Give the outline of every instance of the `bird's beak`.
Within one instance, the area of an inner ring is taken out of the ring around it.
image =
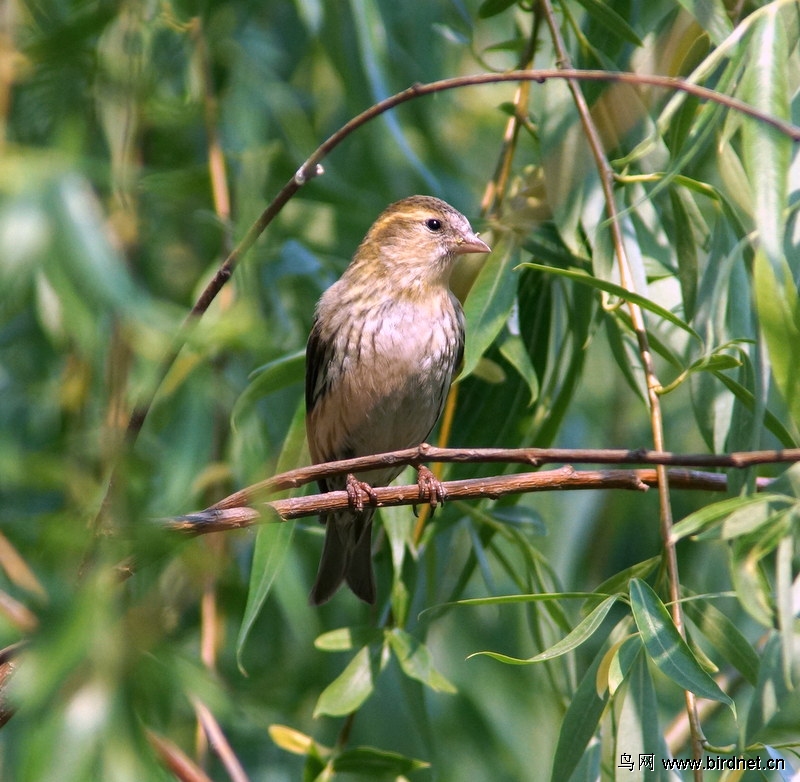
[[[480,238],[477,233],[469,233],[464,235],[462,239],[459,243],[456,250],[456,254],[481,253],[491,253],[491,248]]]

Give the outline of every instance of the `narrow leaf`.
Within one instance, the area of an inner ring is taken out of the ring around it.
[[[247,601],[236,644],[237,661],[241,670],[242,666],[241,655],[249,633],[284,563],[292,541],[295,525],[292,521],[261,525],[257,532],[253,555]],[[298,465],[305,448],[304,408],[301,402],[298,406],[289,429],[278,464],[278,471],[286,470]]]
[[[660,671],[682,688],[690,691],[701,697],[722,702],[729,706],[735,715],[735,706],[731,698],[724,693],[699,663],[686,642],[678,632],[665,606],[647,583],[634,578],[630,585],[630,596],[633,615],[649,657]]]
[[[712,369],[712,373],[735,397],[752,414],[755,410],[755,397],[751,391],[726,374]],[[767,428],[779,441],[783,447],[790,448],[796,447],[797,443],[794,437],[788,430],[782,421],[767,408],[764,412],[764,423]]]
[[[637,657],[642,648],[641,638],[637,634],[624,637],[610,648],[604,656],[597,673],[597,691],[599,696],[603,696],[607,691],[612,697],[624,681],[633,662]]]
[[[761,564],[760,558],[753,555],[752,549],[741,540],[736,538],[731,546],[731,559],[730,572],[736,594],[744,609],[757,621],[766,628],[772,627],[774,622],[772,599],[773,595],[772,586]]]
[[[318,744],[308,735],[288,726],[277,724],[271,724],[268,729],[269,736],[278,747],[293,754],[305,755],[315,749],[319,754],[320,750],[329,754],[329,749],[323,748]]]
[[[572,696],[562,722],[556,747],[551,775],[551,782],[563,782],[570,779],[586,751],[590,741],[595,733],[608,700],[608,695],[599,696],[596,687],[597,672],[603,658],[603,654],[598,654],[585,674],[578,687]]]
[[[235,429],[245,412],[249,411],[257,401],[268,394],[273,393],[294,383],[299,383],[303,382],[305,363],[305,351],[297,351],[262,366],[253,371],[250,376],[250,383],[236,401],[231,414],[232,423]]]
[[[733,29],[725,4],[720,0],[679,0],[680,4],[692,15],[701,27],[709,36],[712,42],[717,46],[723,42]]]
[[[693,600],[687,600],[683,604],[685,614],[698,628],[711,644],[715,652],[719,653],[725,660],[737,669],[748,682],[755,685],[758,675],[759,657],[747,639],[729,617],[709,602],[705,601],[701,604]]]
[[[387,633],[387,640],[401,667],[406,675],[426,685],[435,691],[453,694],[457,691],[454,685],[450,682],[440,673],[435,668],[428,648],[408,633],[398,628],[394,629]]]
[[[478,10],[478,14],[479,18],[488,18],[501,13],[516,4],[516,0],[484,0]]]
[[[578,282],[613,295],[636,304],[685,331],[697,340],[702,341],[700,337],[694,329],[673,313],[636,292],[630,291],[617,284],[592,276],[583,271],[571,269],[564,269],[532,263],[524,263],[519,267],[528,267],[541,271],[566,277]]]
[[[464,304],[468,338],[466,342],[462,377],[469,375],[475,368],[482,355],[499,334],[511,313],[517,288],[518,277],[513,270],[518,259],[519,249],[517,241],[511,232],[505,232],[495,244],[493,251],[488,257],[471,288]]]
[[[313,715],[345,716],[357,710],[371,694],[374,688],[374,680],[373,659],[370,648],[366,645],[354,657],[339,676],[325,688],[318,699]]]
[[[678,189],[670,188],[670,196],[675,232],[675,248],[678,267],[678,279],[680,284],[684,308],[684,315],[690,323],[694,316],[697,297],[698,276],[697,248],[694,238],[692,226],[686,209],[682,201],[683,193]]]
[[[777,386],[796,425],[800,425],[800,326],[797,289],[785,262],[780,265],[779,277],[764,250],[760,247],[756,253],[754,264],[754,277],[756,306],[772,365],[772,370]]]
[[[333,769],[338,773],[359,775],[365,778],[373,779],[385,777],[392,779],[398,779],[414,771],[430,767],[428,762],[408,757],[397,753],[370,747],[359,747],[354,749],[344,751],[333,760]]]
[[[731,513],[772,501],[785,500],[785,497],[765,493],[753,496],[730,498],[704,507],[686,517],[673,526],[670,541],[674,543],[682,539],[702,532],[731,514]]]
[[[779,720],[781,707],[786,704],[792,691],[791,684],[785,679],[785,664],[783,658],[783,647],[782,640],[778,632],[772,630],[762,651],[758,682],[750,703],[746,721],[745,742],[749,744],[759,740],[768,740],[766,736],[768,727],[773,720]]]
[[[775,595],[776,611],[782,644],[782,655],[784,662],[784,675],[786,682],[791,681],[792,673],[792,663],[796,641],[794,595],[792,579],[794,544],[793,538],[789,533],[781,538],[777,546],[777,550],[775,574]],[[796,514],[791,514],[796,523]]]
[[[616,748],[615,757],[620,758],[624,752],[636,761],[633,770],[618,770],[616,778],[621,778],[641,781],[657,779],[662,769],[654,769],[655,773],[649,771],[638,761],[642,756],[653,755],[658,758],[666,756],[659,720],[657,699],[654,684],[644,654],[637,654],[634,659],[625,680],[627,686],[620,706],[616,734]]]
[[[743,145],[745,169],[754,195],[754,207],[759,245],[776,271],[782,255],[789,166],[791,162],[791,140],[776,129],[752,119],[746,119],[743,124]],[[753,31],[749,46],[751,56],[747,58],[747,70],[742,81],[742,98],[771,116],[789,120],[788,45],[783,21],[776,3],[760,18]]]
[[[624,18],[613,10],[608,3],[597,0],[577,0],[580,4],[593,19],[607,30],[632,44],[636,46],[642,46],[643,42],[636,32]]]
[[[612,595],[604,600],[573,629],[568,635],[545,651],[530,658],[522,659],[512,657],[493,652],[484,651],[469,655],[468,659],[480,655],[485,655],[504,663],[520,665],[534,663],[549,660],[567,653],[581,645],[593,635],[603,622],[614,604],[622,596],[618,595]]]
[[[514,368],[527,385],[530,394],[529,405],[533,404],[539,396],[539,384],[537,376],[529,355],[521,338],[517,335],[507,335],[500,344],[499,348],[501,354]]]
[[[661,555],[657,555],[637,563],[613,575],[597,586],[591,598],[587,602],[585,607],[589,608],[598,603],[608,595],[620,593],[627,594],[629,582],[632,578],[645,579],[658,567],[662,560]]]
[[[597,598],[599,594],[592,592],[561,592],[557,593],[544,593],[520,594],[479,598],[471,598],[439,604],[426,609],[420,613],[420,617],[424,616],[430,612],[439,611],[445,607],[464,606],[501,605],[534,602],[560,601],[567,599],[578,599]]]
[[[326,632],[318,636],[314,641],[314,645],[317,649],[331,652],[346,651],[380,641],[382,637],[380,629],[366,625],[339,628]]]

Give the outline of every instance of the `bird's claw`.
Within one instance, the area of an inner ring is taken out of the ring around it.
[[[369,502],[373,505],[377,505],[378,499],[373,487],[369,484],[356,478],[353,474],[346,475],[346,490],[350,507],[354,512],[362,512],[364,508],[364,500],[361,492],[367,495]]]
[[[418,483],[420,500],[429,503],[433,510],[439,505],[443,505],[447,497],[447,492],[443,484],[434,474],[431,470],[423,465],[417,466],[418,476]]]

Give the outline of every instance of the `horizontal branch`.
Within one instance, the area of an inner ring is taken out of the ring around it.
[[[568,464],[558,469],[547,471],[449,481],[443,483],[448,500],[489,498],[494,499],[513,494],[550,491],[602,489],[617,489],[643,491],[658,484],[656,469],[589,471],[577,471]],[[259,508],[218,504],[200,512],[165,520],[163,525],[173,530],[196,535],[248,527],[257,523],[295,519],[349,508],[349,501],[347,491],[333,491],[302,497],[281,499],[263,503]],[[723,474],[674,469],[668,472],[670,485],[677,488],[688,488],[696,490],[723,491],[727,488],[727,477]],[[373,487],[377,508],[421,504],[419,485]],[[757,488],[764,488],[770,479],[759,479]],[[371,503],[365,492],[362,498],[365,504]]]
[[[210,511],[250,506],[254,502],[276,492],[299,487],[322,478],[361,472],[393,465],[418,465],[426,462],[523,464],[534,467],[557,463],[576,464],[613,464],[662,465],[675,467],[726,468],[740,469],[765,464],[791,463],[800,461],[800,449],[789,449],[741,452],[727,454],[680,454],[642,449],[575,449],[541,448],[514,449],[492,448],[474,449],[440,448],[424,443],[418,447],[368,456],[313,465],[282,473],[233,493],[211,506]]]

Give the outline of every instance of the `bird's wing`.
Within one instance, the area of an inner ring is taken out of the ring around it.
[[[324,393],[328,384],[326,366],[330,361],[332,346],[329,341],[323,338],[318,323],[315,318],[309,337],[306,350],[306,367],[305,390],[306,412],[307,416],[311,414],[317,402]]]

